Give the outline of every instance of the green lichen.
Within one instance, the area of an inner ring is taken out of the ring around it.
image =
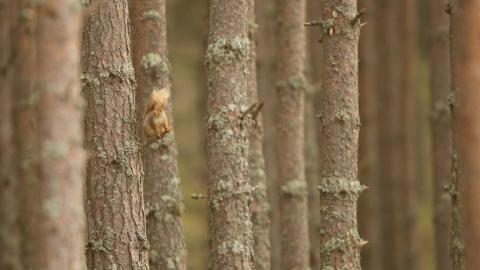
[[[80,78],[82,82],[82,87],[85,86],[100,86],[100,80],[94,76],[90,74],[82,73],[80,77]]]
[[[236,60],[239,60],[247,57],[250,51],[250,42],[247,37],[243,37],[237,36],[231,39],[224,38],[216,36],[212,36],[210,41],[208,45],[206,56],[206,65],[210,68],[215,70],[220,71],[222,66],[223,65],[231,63]]]
[[[351,201],[355,201],[363,190],[367,187],[360,184],[358,180],[352,181],[345,178],[337,177],[327,177],[322,179],[320,184],[317,188],[321,193],[332,194],[338,198],[343,198],[347,199]]]
[[[295,75],[290,77],[285,81],[282,80],[277,82],[277,88],[280,88],[289,87],[293,90],[301,90],[305,91],[309,89],[309,85],[306,79],[303,75]]]
[[[162,16],[158,11],[154,10],[148,10],[141,15],[140,19],[143,21],[151,20],[152,21],[158,26],[159,26],[161,22]]]
[[[307,182],[296,179],[293,179],[295,180],[290,180],[286,182],[286,184],[281,187],[283,194],[293,196],[298,196],[300,197],[309,195],[308,194]]]
[[[169,63],[162,58],[159,54],[153,53],[148,53],[142,57],[142,59],[140,63],[140,67],[141,67],[143,72],[147,74],[150,74],[157,77],[169,71],[170,67],[169,68]]]
[[[129,61],[121,64],[116,67],[110,68],[109,71],[111,75],[115,75],[116,76],[122,80],[128,80],[133,81],[135,80],[134,75],[134,69],[132,63]]]

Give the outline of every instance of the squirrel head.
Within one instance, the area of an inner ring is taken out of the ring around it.
[[[153,113],[154,116],[160,116],[161,110],[154,110]]]

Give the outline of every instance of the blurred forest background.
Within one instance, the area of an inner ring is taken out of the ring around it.
[[[182,180],[182,191],[186,208],[184,214],[184,227],[188,253],[188,269],[206,269],[209,259],[208,235],[209,235],[207,201],[189,199],[191,194],[207,193],[207,170],[205,129],[206,79],[204,60],[208,30],[208,1],[177,0],[167,2],[167,22],[169,55],[172,67],[172,80],[173,110],[178,148],[179,173]],[[415,177],[415,216],[414,221],[417,232],[416,236],[418,265],[414,268],[403,268],[428,270],[435,269],[434,214],[430,120],[430,105],[428,41],[432,35],[428,29],[429,1],[412,1],[415,5],[414,9],[415,29],[415,75],[414,102],[415,158],[416,162]],[[260,101],[266,102],[263,110],[265,130],[264,148],[266,159],[266,169],[268,185],[268,197],[272,210],[271,216],[272,232],[272,269],[279,269],[279,243],[276,236],[279,232],[276,188],[275,139],[276,66],[275,59],[276,11],[276,3],[272,0],[263,0],[256,3],[257,37],[257,66]],[[313,92],[308,98],[316,101],[316,115],[321,109],[321,60],[317,58],[321,51],[321,44],[317,42],[321,35],[321,30],[317,28],[307,28],[307,44],[310,57],[307,57],[307,73],[311,75]],[[378,8],[374,6],[382,1],[369,1],[371,6],[362,17],[362,22],[369,22],[362,30],[360,38],[360,46],[364,44],[366,36],[379,24],[377,20]],[[321,1],[307,0],[307,21],[317,20],[321,13]],[[384,44],[373,41],[367,49],[371,53],[377,52]],[[359,197],[360,205],[372,192],[372,186]],[[321,135],[320,121],[306,123],[316,125],[315,131],[319,139]],[[397,35],[396,43],[396,57],[400,57],[400,39]],[[400,23],[392,27],[392,32],[398,35]],[[363,68],[364,59],[360,56],[359,69]],[[443,35],[445,43],[448,37],[448,27]],[[360,0],[357,8],[367,7]],[[364,164],[379,161],[364,161]],[[402,191],[397,191],[398,195],[403,196]],[[389,197],[380,195],[381,200]],[[360,235],[365,238],[360,227]],[[444,7],[446,3],[437,2]],[[370,79],[377,80],[379,75]],[[446,13],[438,15],[448,17]],[[402,1],[391,1],[398,4]],[[305,162],[315,162],[310,159]],[[359,170],[363,167],[360,163]]]

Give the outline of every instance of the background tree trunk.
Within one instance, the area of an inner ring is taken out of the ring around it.
[[[342,6],[338,1],[324,0],[322,16],[323,36],[323,90],[324,105],[321,120],[323,124],[323,177],[319,186],[321,203],[320,252],[321,263],[319,268],[348,269],[361,269],[360,262],[360,248],[365,244],[358,234],[356,216],[358,196],[364,188],[358,181],[357,168],[357,159],[358,138],[360,122],[358,110],[358,42],[360,26],[358,21],[352,27],[352,20],[357,14],[356,0],[343,1]]]
[[[143,167],[145,174],[145,182],[144,186],[147,227],[147,237],[150,243],[149,258],[150,269],[186,269],[186,248],[183,233],[182,219],[183,205],[177,166],[177,149],[173,130],[172,107],[172,102],[167,102],[166,111],[169,125],[172,129],[170,133],[157,142],[153,143],[143,151]],[[166,13],[166,5],[165,0],[133,0],[132,25],[133,59],[137,84],[137,119],[138,133],[143,135],[142,126],[143,107],[146,103],[153,89],[171,88],[170,79],[170,63],[168,59],[167,44]],[[145,136],[141,135],[142,141],[146,141]]]
[[[252,192],[253,200],[251,203],[254,246],[253,244],[254,255],[253,259],[256,270],[270,269],[270,216],[269,218],[270,206],[267,200],[267,182],[265,170],[265,161],[263,151],[263,145],[264,131],[262,114],[259,110],[249,131],[249,171],[251,185],[254,189]],[[255,0],[249,0],[248,14],[250,49],[249,72],[247,76],[247,88],[248,104],[259,103],[258,96],[256,62],[256,54],[257,26],[255,22]]]
[[[71,9],[75,1],[60,1],[51,0],[33,5],[25,0],[19,3],[20,24],[18,29],[17,54],[15,69],[15,134],[18,153],[18,173],[22,186],[24,231],[25,235],[23,260],[25,268],[52,269],[83,269],[85,265],[83,251],[84,241],[83,184],[82,179],[85,157],[81,148],[82,120],[78,67],[80,46],[81,14],[79,9]]]
[[[248,60],[250,52],[248,34],[248,0],[232,1],[210,0],[210,30],[206,60],[208,79],[207,117],[206,121],[207,133],[207,146],[209,173],[209,195],[211,215],[212,255],[212,269],[231,269],[236,268],[253,269],[253,246],[250,204],[251,198],[251,188],[248,173],[248,135],[249,115],[242,119],[242,113],[246,108],[247,95],[246,88],[246,75],[244,71],[248,66]]]
[[[378,174],[379,170],[378,145],[379,134],[378,129],[378,121],[379,119],[377,97],[378,95],[376,82],[379,70],[377,68],[377,46],[383,46],[376,42],[377,34],[377,18],[379,18],[377,11],[377,1],[371,0],[364,0],[359,2],[360,4],[359,8],[367,8],[367,13],[363,15],[362,21],[371,22],[362,29],[359,47],[359,108],[361,123],[362,124],[359,135],[359,155],[358,170],[360,182],[369,188],[366,190],[364,195],[359,198],[358,208],[359,234],[369,242],[362,250],[361,255],[362,260],[361,263],[363,269],[378,270],[382,269],[380,265],[381,258],[378,253],[381,249],[380,224],[380,212],[381,198],[379,192],[379,179]]]
[[[454,269],[476,269],[480,263],[480,223],[479,206],[480,180],[480,165],[478,155],[480,151],[480,106],[480,93],[478,89],[480,82],[480,76],[477,71],[480,64],[480,50],[478,39],[480,32],[480,2],[472,0],[458,0],[449,2],[450,20],[452,88],[450,99],[452,111],[452,130],[453,138],[452,161],[452,184],[449,191],[452,196],[453,225],[451,246]]]
[[[280,218],[282,253],[282,269],[305,269],[310,267],[307,198],[308,193],[305,175],[304,146],[304,127],[305,91],[308,87],[304,74],[305,56],[306,52],[305,43],[305,30],[302,24],[305,22],[305,0],[277,0],[278,19],[277,40],[277,108],[277,159],[278,181],[280,196]]]
[[[448,103],[448,98],[450,91],[450,66],[448,33],[449,25],[448,16],[445,12],[445,0],[430,0],[429,5],[430,16],[429,29],[431,34],[429,42],[431,107],[431,118],[432,138],[434,198],[435,202],[434,206],[435,210],[435,231],[436,269],[441,270],[446,270],[451,269],[452,263],[449,247],[449,237],[451,229],[451,200],[445,189],[449,184],[451,177],[451,146],[452,142],[450,109]]]
[[[17,18],[17,1],[4,1],[0,3],[0,98],[1,102],[0,111],[0,217],[0,269],[20,270],[22,265],[21,254],[21,240],[20,216],[21,210],[20,206],[19,185],[15,170],[16,163],[15,162],[14,129],[13,114],[13,77],[14,49],[16,45],[15,41]]]
[[[397,6],[396,1],[379,1],[378,8],[378,21],[377,25],[378,33],[376,43],[379,45],[377,62],[380,67],[377,74],[377,90],[379,94],[378,108],[379,116],[379,124],[378,126],[380,151],[379,152],[379,189],[382,199],[380,208],[381,216],[381,222],[380,237],[382,240],[382,249],[378,250],[382,263],[382,269],[398,270],[397,260],[399,252],[398,248],[400,244],[399,230],[398,213],[399,208],[398,199],[403,194],[396,194],[395,191],[398,190],[398,175],[400,167],[398,155],[395,151],[399,150],[397,146],[398,124],[399,115],[398,88],[398,74],[396,69],[398,65],[397,49],[397,34],[398,30],[397,23]]]
[[[401,255],[399,259],[400,265],[399,269],[407,269],[414,270],[418,269],[418,260],[417,256],[418,252],[417,230],[415,220],[415,213],[417,197],[415,188],[416,178],[416,156],[414,151],[415,147],[415,119],[416,115],[415,108],[416,73],[416,61],[417,57],[416,42],[416,1],[410,0],[404,0],[400,2],[399,15],[400,39],[401,79],[400,84],[401,96],[400,100],[401,108],[400,127],[401,147],[400,152],[402,168],[399,189],[400,192],[396,192],[400,197],[401,218],[400,229],[403,240],[399,251]]]
[[[98,7],[87,18],[84,26],[82,56],[82,66],[83,94],[86,100],[85,146],[89,153],[89,159],[87,168],[86,191],[87,238],[85,251],[88,269],[148,269],[147,251],[149,247],[146,235],[146,226],[143,199],[143,173],[136,130],[135,103],[133,88],[134,73],[131,61],[130,49],[128,11],[126,0],[113,1],[99,3]]]

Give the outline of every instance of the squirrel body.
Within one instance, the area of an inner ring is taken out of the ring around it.
[[[146,104],[143,116],[143,131],[149,142],[153,139],[155,135],[159,138],[163,135],[160,134],[164,131],[168,133],[171,129],[168,125],[168,121],[165,112],[166,103],[170,95],[170,94],[166,88],[159,90],[157,89],[153,90]]]

